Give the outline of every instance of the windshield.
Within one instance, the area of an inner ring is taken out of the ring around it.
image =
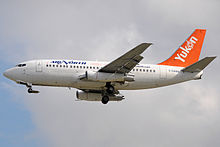
[[[16,65],[16,67],[23,67],[27,65],[25,64],[20,64]]]

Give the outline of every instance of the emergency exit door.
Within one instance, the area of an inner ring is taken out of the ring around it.
[[[40,60],[38,61],[36,61],[36,72],[42,72],[43,65],[42,67],[42,61]]]

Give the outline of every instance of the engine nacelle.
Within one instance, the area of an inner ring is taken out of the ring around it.
[[[87,92],[79,90],[78,91],[77,89],[76,94],[77,99],[89,101],[101,101],[102,97],[102,94],[100,93]],[[109,101],[120,101],[124,99],[122,95],[111,95],[113,96],[109,96]]]
[[[112,73],[98,72],[86,71],[85,74],[80,76],[80,79],[83,80],[97,81],[100,82],[119,82],[130,81],[128,82],[134,81],[134,76],[132,75],[128,75],[117,73]]]

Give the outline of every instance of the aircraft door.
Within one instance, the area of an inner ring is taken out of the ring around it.
[[[42,62],[43,61],[39,60],[37,61],[36,62],[36,72],[42,72],[42,67],[43,69],[42,63]]]
[[[167,67],[161,66],[160,69],[160,79],[166,79],[167,77]]]

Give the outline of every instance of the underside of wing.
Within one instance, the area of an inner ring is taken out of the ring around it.
[[[143,43],[139,45],[123,55],[110,63],[105,66],[98,71],[100,72],[117,73],[127,73],[131,71],[143,58],[140,54],[144,52],[152,43]]]

